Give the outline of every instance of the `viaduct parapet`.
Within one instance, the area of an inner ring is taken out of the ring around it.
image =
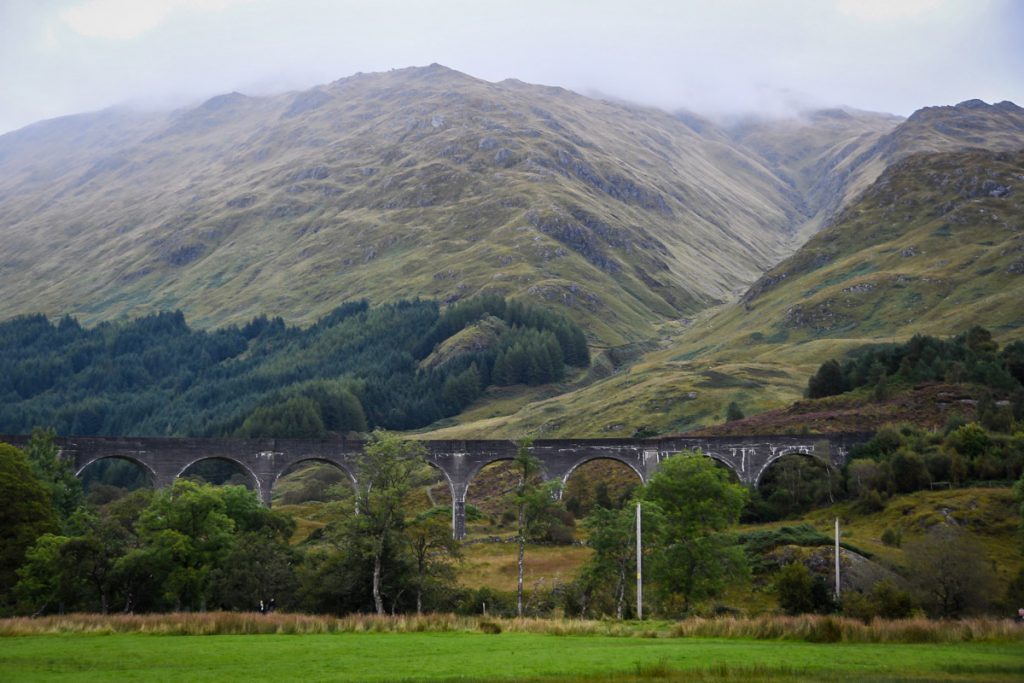
[[[288,439],[224,439],[121,437],[57,437],[55,441],[62,457],[73,461],[76,474],[105,457],[130,460],[146,470],[157,488],[168,486],[192,465],[203,460],[220,459],[235,463],[249,476],[260,499],[269,506],[275,484],[281,476],[300,462],[322,462],[338,467],[357,485],[357,462],[366,441],[339,438],[318,440]],[[595,459],[615,460],[628,466],[644,484],[656,472],[661,461],[683,451],[699,451],[729,467],[743,484],[757,486],[767,468],[780,457],[797,452],[837,468],[845,464],[851,447],[870,438],[868,433],[815,436],[772,436],[629,439],[569,439],[535,440],[531,450],[542,462],[544,479],[564,484],[578,466]],[[439,469],[448,484],[452,501],[452,529],[456,539],[465,536],[465,499],[475,476],[486,466],[496,461],[513,459],[518,447],[512,440],[449,440],[445,441],[422,441],[428,453],[427,462]],[[0,440],[19,447],[27,444],[28,436],[0,436]]]

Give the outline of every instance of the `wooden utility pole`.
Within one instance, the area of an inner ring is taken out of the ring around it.
[[[835,563],[835,586],[834,590],[836,602],[838,602],[841,596],[840,565],[840,529],[838,516],[835,519],[835,530],[834,534],[835,538],[834,559]]]
[[[636,508],[636,586],[637,618],[643,620],[642,595],[642,552],[641,529],[641,503],[638,502]]]

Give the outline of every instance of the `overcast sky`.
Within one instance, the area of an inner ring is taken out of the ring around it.
[[[617,97],[652,105],[714,113],[754,111],[781,113],[800,107],[843,105],[907,115],[919,107],[978,98],[991,102],[1008,99],[1024,105],[1024,0],[236,0],[0,0],[0,133],[46,118],[125,104],[147,107],[173,107],[236,89],[252,96],[308,87],[353,74],[437,62],[489,81],[509,78]]]

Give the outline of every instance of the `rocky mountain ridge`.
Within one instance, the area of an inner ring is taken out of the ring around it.
[[[490,83],[436,65],[377,74],[360,74],[303,92],[260,98],[230,93],[166,115],[111,111],[43,122],[0,137],[0,293],[0,317],[31,311],[74,313],[91,322],[155,309],[182,308],[197,324],[222,324],[265,312],[304,322],[345,300],[427,296],[452,300],[486,290],[524,296],[563,307],[587,326],[595,343],[615,344],[651,336],[654,325],[728,299],[790,251],[789,241],[811,212],[797,187],[771,169],[759,155],[733,142],[712,124],[697,127],[659,110],[593,100],[565,90],[509,81]]]
[[[33,311],[77,314],[85,323],[180,307],[195,325],[214,326],[266,313],[305,323],[346,300],[366,298],[376,302],[419,296],[451,301],[485,291],[524,297],[562,308],[586,327],[592,343],[602,347],[650,338],[664,324],[732,299],[829,221],[893,161],[915,151],[980,146],[1002,149],[1022,141],[1016,105],[973,103],[924,110],[907,119],[846,109],[810,112],[795,121],[749,120],[728,125],[695,115],[595,100],[565,90],[514,81],[485,82],[438,65],[344,78],[306,91],[264,98],[231,93],[170,113],[103,112],[42,122],[0,138],[0,318]]]
[[[1002,345],[1024,337],[1024,183],[1024,152],[974,151],[913,153],[892,164],[863,194],[791,256],[766,273],[737,301],[696,317],[660,346],[597,382],[519,406],[508,414],[497,414],[483,406],[460,417],[461,423],[431,434],[438,438],[473,438],[485,434],[606,435],[681,432],[724,422],[727,405],[735,401],[760,430],[813,427],[852,428],[858,420],[878,425],[924,403],[922,396],[911,396],[909,406],[881,404],[819,415],[778,411],[803,396],[809,378],[821,363],[869,345],[906,341],[917,333],[946,338],[980,324],[990,330]]]

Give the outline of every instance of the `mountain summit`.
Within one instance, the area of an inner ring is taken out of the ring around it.
[[[887,159],[916,144],[926,126],[969,147],[975,133],[881,115],[820,113],[787,132],[764,125],[737,134],[695,116],[595,100],[565,90],[510,81],[488,83],[438,65],[344,78],[303,92],[260,98],[232,92],[171,113],[143,114],[116,110],[46,121],[0,137],[0,318],[31,311],[79,314],[86,322],[179,307],[200,326],[240,321],[262,313],[279,314],[292,322],[308,322],[346,300],[428,296],[450,301],[484,291],[525,297],[564,308],[588,329],[594,341],[613,344],[652,336],[655,324],[730,299],[786,255],[849,196],[861,179],[878,177]],[[806,138],[804,146],[780,156],[784,136]],[[1003,102],[990,107],[1002,117],[1020,117]],[[974,118],[979,111],[966,103],[952,108]],[[1001,126],[998,145],[1018,134]]]

